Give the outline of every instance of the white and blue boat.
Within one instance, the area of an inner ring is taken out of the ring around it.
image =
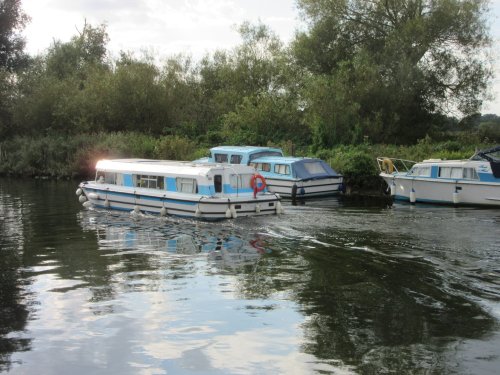
[[[412,203],[418,202],[463,205],[500,206],[500,146],[494,148],[477,152],[474,156],[467,160],[450,160],[432,159],[416,162],[401,159],[381,157],[377,158],[381,176],[389,186],[391,194],[395,199],[408,201]]]
[[[82,182],[76,192],[84,206],[155,214],[180,216],[212,220],[245,216],[280,214],[283,210],[278,196],[262,188],[256,189],[250,185],[254,182],[255,170],[251,167],[244,165],[227,165],[214,163],[202,164],[191,162],[168,161],[139,159],[118,159],[97,161],[95,180]]]
[[[210,149],[210,157],[198,160],[202,162],[211,162],[249,165],[255,168],[258,173],[264,177],[269,191],[293,199],[332,195],[340,193],[342,187],[343,177],[336,172],[323,160],[315,158],[291,157],[285,157],[281,149],[269,147],[245,146],[220,146]]]

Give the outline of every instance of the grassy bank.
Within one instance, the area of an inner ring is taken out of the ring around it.
[[[391,157],[417,161],[433,158],[446,159],[469,159],[477,149],[485,149],[495,145],[474,135],[468,134],[462,134],[449,141],[434,141],[428,137],[420,141],[415,145],[405,146],[378,144],[343,145],[327,150],[320,150],[314,155],[325,160],[336,170],[341,172],[344,176],[348,194],[371,195],[381,195],[386,187],[384,182],[378,176],[379,172],[376,157]]]
[[[0,174],[5,175],[30,176],[41,176],[53,178],[83,178],[93,176],[96,161],[103,158],[119,158],[134,157],[175,160],[191,160],[207,155],[210,145],[200,145],[187,138],[176,136],[155,137],[135,132],[117,132],[113,133],[82,134],[75,136],[67,137],[59,135],[50,135],[42,137],[18,137],[0,142]],[[289,141],[275,146],[282,147],[286,153],[301,156],[314,156],[324,159],[336,170],[344,175],[350,192],[365,194],[375,194],[384,187],[378,176],[376,157],[381,156],[394,157],[418,161],[428,158],[459,159],[469,158],[476,150],[493,146],[491,143],[482,141],[478,136],[463,134],[446,141],[435,141],[429,138],[421,139],[416,145],[404,146],[365,143],[356,145],[341,145],[331,149],[320,150],[313,152],[306,147],[296,147]]]
[[[134,132],[84,134],[68,137],[63,136],[25,137],[17,137],[0,143],[0,174],[5,175],[30,176],[42,176],[56,178],[78,177],[82,178],[92,176],[97,160],[105,158],[126,158],[130,157],[177,160],[191,160],[206,154],[207,150],[201,148],[194,142],[186,138],[176,137],[162,137],[158,138]]]

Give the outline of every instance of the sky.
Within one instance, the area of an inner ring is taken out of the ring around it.
[[[120,51],[132,52],[140,56],[145,52],[161,58],[181,53],[190,55],[197,59],[218,49],[229,49],[241,43],[236,27],[246,21],[253,23],[261,22],[270,27],[286,44],[292,39],[296,30],[303,26],[294,0],[22,0],[22,8],[32,18],[24,32],[27,42],[26,51],[32,55],[44,52],[55,40],[67,42],[82,29],[85,21],[94,26],[105,23],[110,40],[107,47],[116,58]],[[496,98],[484,104],[481,113],[494,113],[500,116],[500,0],[489,0],[492,8],[490,21],[493,44],[491,55],[494,62],[495,76],[492,80],[491,93]]]

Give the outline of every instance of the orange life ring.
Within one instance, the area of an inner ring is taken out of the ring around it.
[[[263,191],[266,187],[266,182],[263,176],[257,173],[251,176],[250,184],[252,188],[254,191],[254,197],[256,197],[256,194],[261,191]],[[260,180],[260,186],[257,182],[257,180]]]

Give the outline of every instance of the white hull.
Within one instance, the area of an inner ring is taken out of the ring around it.
[[[328,178],[304,181],[302,180],[295,180],[277,179],[270,177],[266,177],[267,188],[271,192],[276,193],[284,197],[292,197],[293,193],[293,186],[297,185],[296,198],[303,198],[319,196],[335,195],[339,193],[342,185],[342,177],[340,176],[335,178]]]
[[[441,180],[433,178],[426,178],[399,176],[392,174],[382,173],[380,175],[390,187],[394,182],[395,186],[395,199],[411,201],[413,188],[415,202],[435,203],[465,205],[477,205],[500,206],[500,184],[476,181],[467,181]]]
[[[176,193],[161,190],[134,188],[88,182],[80,184],[81,189],[92,206],[101,208],[128,211],[137,210],[144,213],[171,215],[212,220],[229,218],[230,217],[262,215],[280,213],[281,204],[275,194],[259,194],[255,199],[254,196],[217,198],[190,194]]]

